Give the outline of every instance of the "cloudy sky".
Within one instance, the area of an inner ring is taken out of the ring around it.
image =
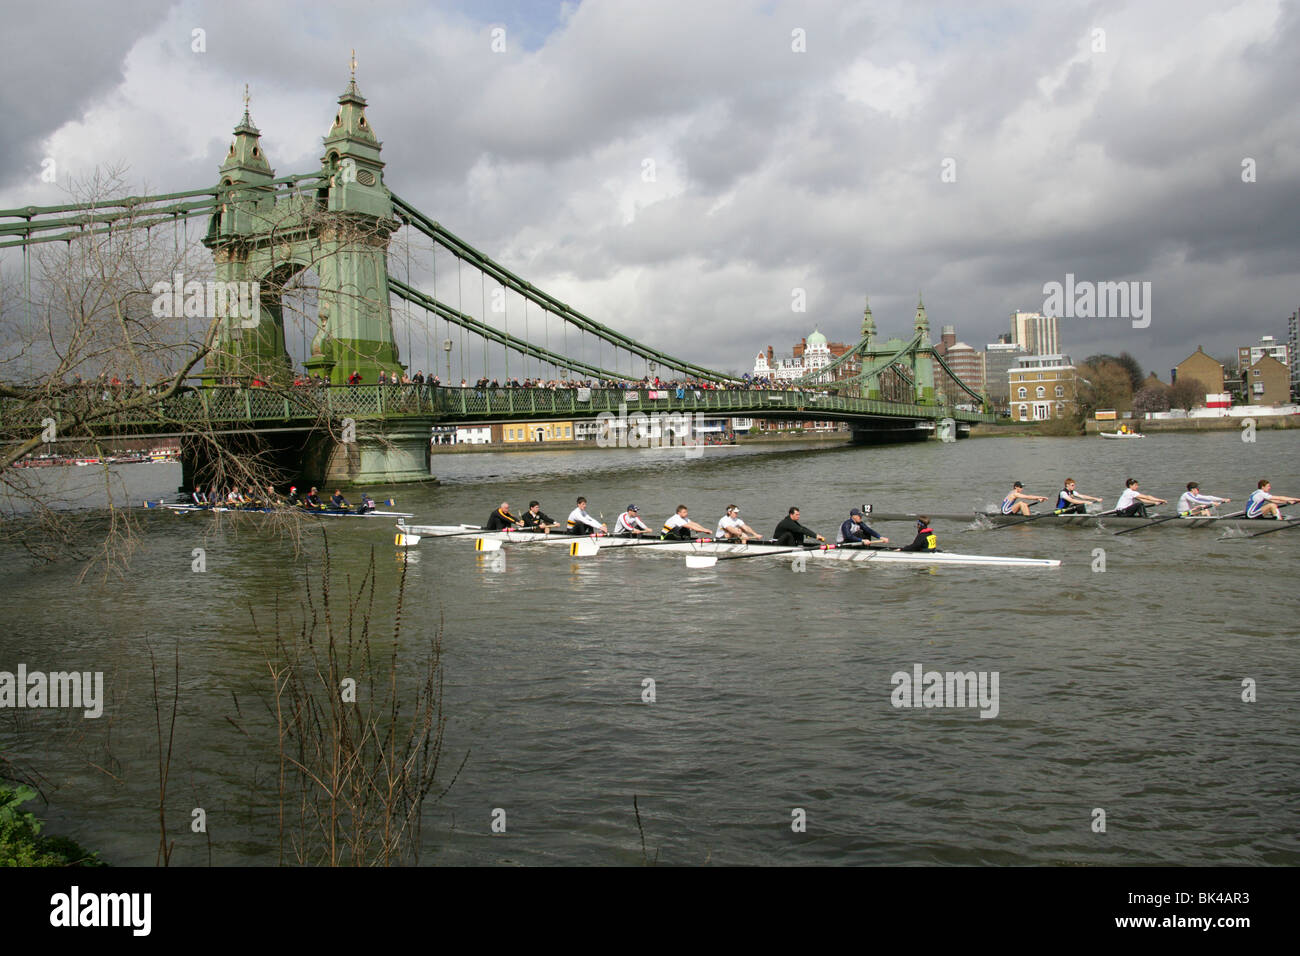
[[[138,188],[164,193],[214,183],[249,83],[253,117],[277,174],[315,170],[355,47],[358,83],[383,146],[387,186],[453,231],[583,312],[655,346],[714,367],[741,370],[769,343],[780,353],[817,326],[833,340],[855,341],[867,293],[881,333],[906,335],[920,289],[936,336],[946,323],[977,348],[1008,329],[1011,310],[1043,308],[1043,283],[1065,280],[1151,282],[1150,327],[1121,318],[1062,318],[1062,345],[1074,356],[1127,350],[1163,374],[1199,344],[1219,356],[1266,333],[1286,338],[1286,317],[1300,305],[1300,6],[1276,0],[1010,3],[953,2],[547,2],[375,3],[156,2],[50,3],[12,7],[0,73],[6,135],[0,150],[0,207],[63,201],[66,180],[123,161]],[[42,160],[54,158],[60,183],[41,182]],[[794,289],[806,290],[806,312],[793,312]],[[493,50],[494,29],[504,29],[505,51]]]

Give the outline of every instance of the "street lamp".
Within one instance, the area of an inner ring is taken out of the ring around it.
[[[447,386],[451,387],[451,366],[450,355],[453,343],[451,338],[443,339],[442,346],[446,356],[446,366],[447,372],[446,374]]]

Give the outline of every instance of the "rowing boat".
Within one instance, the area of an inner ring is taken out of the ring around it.
[[[1104,439],[1137,439],[1144,438],[1146,435],[1130,432],[1099,432],[1100,437]]]
[[[797,549],[772,543],[756,544],[733,544],[721,542],[683,542],[663,545],[648,549],[657,553],[661,551],[714,556],[805,556],[811,559],[856,562],[872,562],[888,564],[1029,567],[1055,568],[1061,565],[1060,560],[955,553],[943,551],[913,552],[857,546],[849,547],[829,545]],[[605,548],[605,540],[601,538],[600,546]]]
[[[1150,512],[1148,518],[1095,514],[1073,514],[1051,515],[1046,513],[1032,514],[1033,521],[1022,515],[980,511],[963,513],[932,513],[927,516],[932,521],[948,521],[969,523],[979,521],[999,526],[1024,522],[1030,527],[1067,526],[1118,529],[1148,525],[1159,518],[1169,518],[1153,527],[1166,528],[1217,528],[1256,529],[1278,521],[1275,519],[1250,519],[1242,517],[1177,517]],[[869,521],[916,521],[918,514],[874,512],[869,517]],[[1300,519],[1287,517],[1281,521],[1295,523]]]
[[[151,501],[144,504],[149,509],[160,508],[180,513],[208,512],[215,513],[256,514],[299,514],[317,517],[344,518],[377,518],[381,517],[394,518],[409,518],[414,514],[386,511],[361,512],[336,509],[314,509],[285,507],[277,508],[247,508],[220,506],[215,507],[192,504],[171,504]]]
[[[895,564],[1030,567],[1060,567],[1060,560],[963,554],[950,552],[908,552],[855,546],[811,545],[799,548],[771,543],[734,543],[704,539],[691,542],[602,535],[543,534],[507,530],[484,531],[471,525],[409,525],[399,522],[397,528],[400,536],[406,536],[407,543],[414,544],[422,537],[442,537],[463,536],[473,538],[478,550],[492,550],[483,546],[482,542],[490,542],[497,548],[503,543],[517,545],[544,544],[578,546],[583,549],[573,553],[584,557],[602,549],[640,546],[647,552],[694,555],[762,557],[799,555],[822,560]]]

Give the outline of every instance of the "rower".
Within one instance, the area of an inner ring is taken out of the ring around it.
[[[1086,506],[1089,502],[1100,503],[1103,499],[1081,493],[1076,490],[1076,483],[1074,479],[1067,478],[1059,495],[1055,511],[1059,514],[1087,514]]]
[[[1279,505],[1300,503],[1300,499],[1292,497],[1271,494],[1271,483],[1266,479],[1261,479],[1258,483],[1257,490],[1253,492],[1247,502],[1246,513],[1246,518],[1275,518],[1281,520]]]
[[[917,533],[912,543],[899,549],[900,551],[911,552],[939,551],[937,544],[937,536],[930,525],[928,516],[923,515],[918,517],[916,525]]]
[[[821,542],[825,541],[824,537],[799,523],[800,509],[796,507],[791,507],[786,517],[779,522],[772,536],[778,545],[791,546],[803,546],[805,536],[812,537]]]
[[[275,491],[273,485],[268,485],[266,489],[265,505],[269,508],[275,508],[281,505],[282,501]]]
[[[1115,510],[1116,515],[1122,517],[1136,517],[1147,518],[1146,505],[1159,505],[1166,504],[1167,500],[1140,493],[1138,480],[1130,477],[1126,482],[1126,488],[1117,502]]]
[[[570,514],[566,522],[566,529],[569,534],[581,535],[592,534],[608,534],[606,525],[589,515],[586,510],[587,500],[584,496],[576,499],[576,507]]]
[[[361,502],[358,511],[363,514],[373,512],[377,509],[374,500],[368,494],[363,492]]]
[[[714,534],[715,538],[722,541],[746,543],[751,538],[757,541],[761,539],[761,535],[745,523],[740,517],[740,511],[737,505],[729,504],[725,510],[724,516],[720,519]]]
[[[1201,516],[1208,515],[1216,505],[1230,502],[1231,498],[1223,498],[1215,496],[1201,494],[1198,482],[1192,481],[1187,484],[1187,491],[1179,498],[1178,509],[1181,515],[1188,516]]]
[[[209,503],[208,496],[200,489],[197,486],[192,492],[192,499],[194,504],[201,507],[209,507]]]
[[[232,506],[239,506],[243,504],[245,500],[241,494],[237,486],[233,486],[227,496],[227,503]]]
[[[637,507],[630,504],[625,512],[620,515],[617,520],[614,535],[622,537],[652,535],[652,530],[640,519]]]
[[[697,532],[707,537],[711,534],[709,529],[689,519],[687,506],[679,503],[674,514],[665,520],[661,533],[661,538],[668,540],[680,540],[687,541],[694,540],[691,532]]]
[[[290,507],[298,507],[301,503],[297,491],[296,486],[291,486],[285,503]]]
[[[312,486],[304,502],[305,506],[310,509],[320,509],[324,507],[319,496],[318,490],[316,486]]]
[[[532,500],[522,518],[522,525],[524,529],[547,533],[560,524],[540,510],[540,503],[536,500]]]
[[[882,544],[888,543],[889,539],[878,534],[865,523],[862,509],[854,507],[850,510],[849,519],[842,523],[837,534],[837,543],[867,544],[873,541],[877,541]]]
[[[1001,505],[1001,514],[1006,515],[1018,514],[1026,516],[1031,515],[1029,502],[1045,502],[1047,497],[1028,494],[1023,491],[1024,486],[1020,481],[1015,481],[1011,493],[1005,497]]]
[[[508,502],[502,501],[499,506],[489,517],[483,526],[484,531],[499,531],[505,529],[513,529],[521,525],[521,519],[510,513]]]
[[[330,500],[330,504],[333,509],[340,510],[351,510],[351,505],[342,495],[340,490],[337,488]]]

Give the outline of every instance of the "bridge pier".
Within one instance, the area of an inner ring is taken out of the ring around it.
[[[907,420],[900,421],[878,421],[866,426],[852,428],[852,440],[854,444],[865,445],[888,444],[925,441],[934,433],[923,426],[928,423]]]
[[[418,482],[437,482],[430,472],[430,438],[434,418],[421,416],[368,425],[365,421],[357,423],[355,436],[355,440],[343,441],[328,432],[313,433],[307,444],[302,465],[302,481],[324,487],[382,485]]]
[[[354,436],[351,429],[294,429],[224,433],[219,438],[225,452],[246,458],[255,458],[267,464],[277,476],[276,485],[296,484],[303,490],[308,487],[372,486],[437,481],[430,473],[430,435],[434,418],[422,416],[376,423],[356,422]],[[224,492],[234,479],[217,471],[219,454],[208,436],[188,436],[181,441],[182,490],[192,490],[197,480],[205,489],[215,481]]]

